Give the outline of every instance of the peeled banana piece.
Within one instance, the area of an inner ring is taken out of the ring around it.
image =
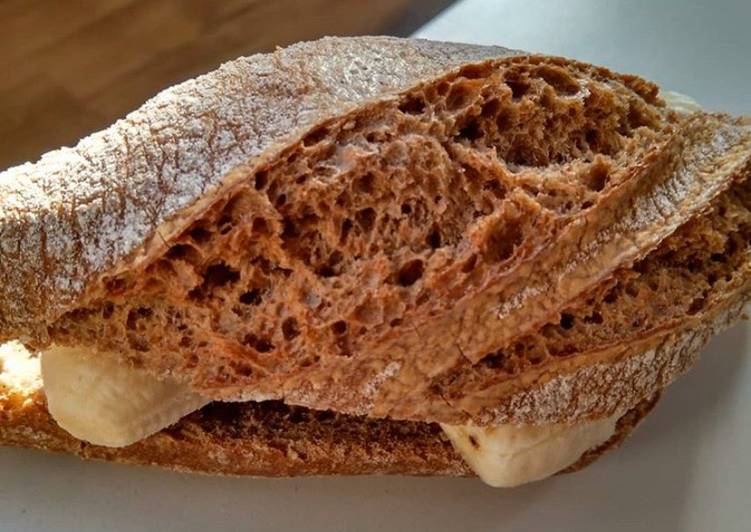
[[[455,448],[478,476],[487,484],[494,487],[511,487],[549,477],[576,462],[584,452],[608,440],[614,433],[619,414],[608,418],[571,425],[560,424],[536,426],[523,426],[505,425],[490,427],[440,425]]]
[[[41,370],[48,410],[59,426],[77,438],[98,445],[113,447],[122,447],[142,439],[176,422],[182,417],[200,408],[210,401],[206,398],[193,392],[184,384],[167,380],[161,381],[140,371],[112,361],[109,357],[89,356],[74,348],[54,346],[41,354]]]

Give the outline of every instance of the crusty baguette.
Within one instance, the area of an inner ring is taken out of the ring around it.
[[[13,387],[2,386],[5,375],[11,368],[0,369],[0,445],[27,447],[74,454],[87,459],[98,459],[125,463],[155,465],[175,470],[227,475],[280,476],[382,474],[463,476],[472,474],[468,467],[456,453],[437,425],[428,423],[370,419],[287,406],[277,402],[255,403],[213,403],[183,419],[175,425],[128,447],[110,448],[95,446],[75,439],[57,425],[47,412],[40,378],[27,375]],[[569,471],[585,466],[607,451],[618,446],[637,424],[652,408],[657,400],[657,396],[643,401],[619,420],[616,432],[610,440],[586,453]]]
[[[18,337],[40,346],[52,341],[96,350],[160,375],[183,377],[208,397],[242,400],[282,399],[286,402],[350,413],[456,423],[573,421],[632,406],[680,374],[714,328],[732,320],[748,294],[748,224],[729,222],[749,216],[748,177],[751,170],[751,127],[743,120],[699,112],[687,118],[665,109],[654,84],[570,60],[514,53],[503,49],[382,38],[326,39],[242,60],[165,92],[107,131],[0,176],[0,274],[9,281],[0,286],[0,338]],[[645,316],[625,327],[629,302],[619,298],[612,317],[595,310],[608,302],[608,288],[623,286],[634,276],[651,286],[643,269],[652,264],[673,269],[686,282],[672,288],[683,297],[672,315],[650,305]],[[575,325],[569,309],[581,309],[610,333],[571,343],[557,354],[522,352],[511,369],[496,363],[530,335],[561,334]],[[730,265],[717,277],[714,255]],[[700,226],[707,213],[712,227]]]
[[[0,269],[4,282],[0,287],[0,340],[24,336],[77,304],[80,297],[106,274],[135,267],[165,250],[163,239],[171,239],[199,212],[222,196],[230,185],[247,177],[253,166],[270,159],[287,144],[296,141],[309,130],[368,101],[389,96],[465,64],[517,53],[504,48],[379,37],[367,38],[328,38],[230,62],[213,72],[168,89],[108,129],[81,140],[75,148],[64,148],[45,154],[38,163],[21,165],[4,172],[0,178],[0,235],[2,239]]]

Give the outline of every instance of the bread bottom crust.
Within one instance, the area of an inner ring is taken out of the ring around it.
[[[60,428],[48,413],[42,391],[37,391],[21,401],[0,397],[0,445],[26,447],[73,454],[85,459],[102,460],[128,464],[153,465],[172,470],[217,475],[240,475],[278,477],[312,475],[341,475],[386,474],[442,476],[473,476],[472,472],[456,452],[436,424],[356,417],[289,406],[276,402],[254,403],[213,403],[183,419],[175,425],[139,442],[123,448],[109,448],[92,445],[76,439]],[[615,433],[608,441],[586,452],[578,461],[562,472],[572,472],[587,466],[608,451],[619,446],[637,425],[654,408],[660,393],[642,401],[619,419]]]

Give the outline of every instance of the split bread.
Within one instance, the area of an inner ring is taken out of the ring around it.
[[[130,464],[153,465],[179,471],[224,475],[285,476],[379,474],[469,476],[472,472],[436,424],[378,419],[315,411],[278,402],[213,403],[182,419],[175,425],[129,446],[117,448],[98,446],[78,440],[60,428],[47,412],[37,359],[29,351],[0,349],[0,444],[74,454],[82,458],[104,460]],[[604,453],[617,447],[658,401],[655,397],[643,401],[619,418],[615,432],[607,441],[584,454],[566,471],[574,471],[588,465]]]
[[[748,296],[751,231],[751,121],[698,110],[685,100],[671,109],[657,85],[576,61],[491,47],[378,37],[324,39],[238,60],[164,92],[103,132],[0,175],[0,338],[44,351],[62,346],[179,385],[209,401],[256,402],[233,410],[260,412],[284,402],[295,412],[335,412],[338,420],[410,427],[572,426],[624,417],[690,367],[708,338],[737,319]]]

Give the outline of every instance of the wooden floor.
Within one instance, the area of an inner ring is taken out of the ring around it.
[[[163,88],[216,67],[223,61],[239,56],[325,35],[388,34],[405,36],[450,4],[450,0],[20,0],[0,0],[0,169],[35,158],[44,152],[62,145],[73,145],[80,137],[106,126]]]

